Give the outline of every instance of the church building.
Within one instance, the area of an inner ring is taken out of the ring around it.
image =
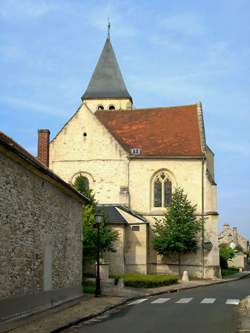
[[[199,248],[197,252],[183,256],[181,269],[189,271],[191,276],[213,278],[220,276],[217,228],[216,185],[214,177],[214,155],[206,142],[202,107],[201,103],[177,106],[167,106],[141,109],[134,106],[132,97],[127,89],[113,49],[109,34],[86,91],[82,95],[81,105],[55,137],[49,143],[49,130],[39,131],[39,157],[55,173],[72,185],[78,176],[84,177],[86,187],[92,189],[98,202],[108,216],[112,227],[120,232],[116,252],[107,255],[112,275],[127,272],[149,274],[178,273],[178,261],[176,256],[161,257],[152,249],[152,226],[156,220],[163,217],[170,203],[172,192],[177,185],[182,187],[193,205],[197,205],[197,219],[204,218],[204,230],[199,241]]]

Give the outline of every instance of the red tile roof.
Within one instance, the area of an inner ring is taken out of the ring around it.
[[[203,155],[200,136],[201,138],[197,107],[197,104],[193,105],[146,109],[139,109],[120,111],[97,111],[95,115],[127,152],[131,153],[131,148],[141,148],[141,153],[139,157],[168,156],[194,156],[194,157]]]

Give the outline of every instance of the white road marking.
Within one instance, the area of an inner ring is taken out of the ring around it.
[[[231,305],[239,305],[240,301],[239,299],[227,299],[226,304]]]
[[[159,298],[151,302],[151,304],[161,304],[166,302],[170,300],[170,298]]]
[[[181,303],[185,304],[190,302],[193,298],[183,298],[178,301],[175,303]]]
[[[134,305],[139,304],[147,300],[147,298],[143,298],[145,299],[139,299],[132,302],[127,305]]]
[[[216,298],[204,298],[201,302],[201,304],[213,304],[216,300]]]

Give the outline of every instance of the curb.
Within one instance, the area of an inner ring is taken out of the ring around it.
[[[115,308],[126,304],[127,302],[135,300],[145,296],[152,296],[161,294],[166,293],[170,293],[177,292],[183,290],[187,290],[202,287],[213,286],[211,285],[222,284],[232,282],[239,280],[244,279],[250,276],[250,273],[241,276],[229,279],[222,280],[216,281],[206,284],[202,284],[193,286],[189,286],[178,288],[174,288],[167,291],[163,291],[157,292],[147,293],[140,295],[132,297],[130,297],[124,300],[123,301],[111,306],[109,306],[103,310],[95,314],[89,315],[87,316],[73,321],[56,329],[49,332],[50,333],[58,333],[73,326],[74,326],[89,320],[101,315],[108,311],[109,311]]]

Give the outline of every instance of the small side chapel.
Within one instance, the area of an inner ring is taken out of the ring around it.
[[[202,106],[199,102],[191,105],[157,107],[140,109],[133,106],[133,99],[127,89],[122,75],[108,34],[105,44],[89,84],[81,99],[81,103],[78,109],[49,144],[49,131],[40,130],[39,134],[40,159],[44,159],[51,169],[67,182],[72,184],[80,174],[84,178],[86,186],[92,189],[98,202],[108,216],[111,226],[120,232],[117,244],[117,252],[107,255],[112,275],[126,272],[160,274],[178,271],[178,261],[175,256],[163,257],[157,255],[151,246],[152,229],[155,219],[163,216],[170,203],[172,190],[178,185],[183,188],[192,204],[197,204],[197,218],[204,217],[204,237],[199,240],[200,246],[197,253],[184,255],[182,259],[182,271],[188,270],[191,276],[213,278],[220,276],[217,230],[218,216],[216,202],[216,186],[214,174],[214,155],[206,142]]]

